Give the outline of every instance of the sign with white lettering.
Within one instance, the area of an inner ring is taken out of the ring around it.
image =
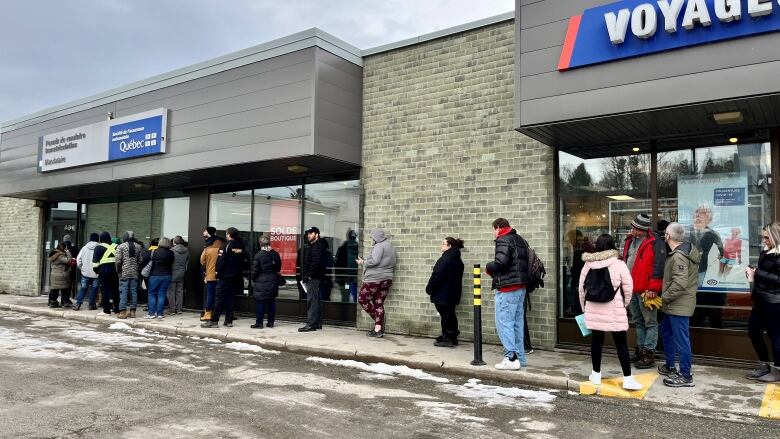
[[[625,0],[585,10],[582,15],[571,17],[558,66],[559,71],[636,56],[775,31],[780,31],[780,0]]]
[[[166,145],[167,109],[158,109],[46,135],[39,138],[39,172],[46,172],[104,162],[121,160],[150,155],[166,153]]]

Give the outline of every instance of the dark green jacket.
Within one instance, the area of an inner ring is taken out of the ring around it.
[[[662,296],[663,305],[662,310],[665,314],[689,317],[693,315],[696,305],[696,297],[698,286],[698,269],[700,258],[700,252],[688,242],[684,242],[668,254],[665,263]]]

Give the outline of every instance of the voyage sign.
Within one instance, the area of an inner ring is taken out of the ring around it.
[[[166,145],[167,109],[157,109],[149,111],[42,136],[39,140],[39,172],[45,172],[104,162],[114,161],[150,155],[166,153]]]
[[[559,71],[636,56],[775,31],[780,31],[780,0],[625,0],[585,10],[582,15],[571,17],[558,66]]]

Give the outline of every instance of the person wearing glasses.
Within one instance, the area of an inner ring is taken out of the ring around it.
[[[759,367],[747,374],[746,378],[766,383],[780,382],[780,223],[772,222],[764,227],[761,234],[763,250],[760,254],[757,267],[748,266],[745,271],[749,282],[753,283],[752,294],[753,306],[749,319],[748,334],[759,359],[760,363]],[[774,364],[770,365],[768,350],[763,337],[765,330],[771,342]]]

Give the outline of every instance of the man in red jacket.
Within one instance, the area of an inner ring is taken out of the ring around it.
[[[657,310],[645,308],[640,294],[645,293],[647,298],[654,298],[662,292],[664,268],[666,256],[666,243],[651,231],[651,218],[645,214],[639,214],[631,223],[632,227],[631,231],[627,237],[623,249],[623,258],[631,272],[634,285],[634,292],[629,306],[636,329],[637,338],[636,365],[637,369],[646,369],[654,367],[654,357],[658,339],[658,331]]]

